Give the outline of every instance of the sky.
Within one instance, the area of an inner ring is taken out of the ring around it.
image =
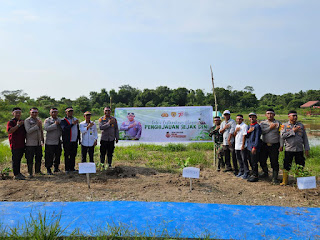
[[[45,0],[0,0],[0,91],[21,89],[32,98],[46,95],[58,99],[63,97],[74,99],[82,95],[88,96],[91,91],[100,92],[101,88],[119,90],[120,86],[128,84],[139,89],[154,89],[159,86],[167,86],[172,89],[183,87],[194,90],[201,89],[207,93],[212,93],[210,66],[212,65],[216,88],[231,86],[233,90],[242,90],[247,86],[252,86],[258,98],[267,93],[278,94],[313,89],[320,90],[320,59],[320,33],[319,29],[320,17],[320,0],[314,0],[161,0]]]

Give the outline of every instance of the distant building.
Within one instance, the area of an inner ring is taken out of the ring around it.
[[[306,109],[306,115],[320,115],[320,101],[310,101],[300,106],[300,108],[302,108]]]

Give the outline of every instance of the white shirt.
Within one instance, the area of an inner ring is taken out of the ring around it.
[[[98,139],[97,128],[95,123],[93,121],[93,126],[88,129],[87,130],[88,123],[85,122],[87,121],[84,121],[80,123],[80,131],[82,135],[82,140],[81,144],[84,146],[88,147],[92,147],[93,146],[95,141]]]
[[[230,134],[232,134],[233,137],[233,134],[235,130],[236,122],[232,119],[230,118],[227,122],[225,121],[222,122],[220,128],[219,132],[221,133],[221,131],[228,123],[230,126],[230,127],[226,129],[223,133],[223,145],[229,145],[228,140]],[[234,142],[234,138],[232,137],[230,139],[231,144],[232,143]]]
[[[241,150],[241,149],[243,142],[243,136],[246,135],[247,135],[248,127],[243,121],[240,125],[238,124],[237,124],[235,129],[238,129],[236,128],[240,127],[240,130],[238,131],[236,136],[235,137],[235,150]],[[245,145],[244,145],[246,148],[247,144],[245,140]]]

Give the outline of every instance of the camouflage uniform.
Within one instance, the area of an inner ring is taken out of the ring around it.
[[[223,148],[223,144],[222,146],[223,140],[223,134],[220,133],[218,128],[217,130],[215,125],[210,129],[209,134],[210,138],[211,137],[213,136],[214,138],[216,153],[218,157],[218,170],[220,170],[220,168],[225,166],[225,164],[223,160],[223,152],[224,154]]]

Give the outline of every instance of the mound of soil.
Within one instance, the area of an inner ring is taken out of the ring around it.
[[[203,169],[200,174],[200,178],[193,180],[193,190],[190,192],[189,180],[182,177],[181,173],[160,172],[150,168],[135,166],[128,164],[123,165],[116,165],[115,168],[101,171],[98,170],[96,174],[90,174],[90,190],[88,187],[85,174],[71,173],[67,174],[63,172],[50,176],[49,175],[39,176],[23,181],[19,181],[15,180],[11,177],[5,180],[0,180],[0,201],[109,201],[116,200],[139,201],[193,202],[204,203],[238,204],[245,205],[270,205],[298,207],[320,207],[320,192],[319,181],[317,189],[304,190],[300,190],[295,186],[294,179],[290,179],[290,185],[285,187],[271,184],[270,179],[264,180],[254,183],[250,183],[242,179],[237,178],[231,173],[218,172],[212,169]],[[21,173],[26,174],[26,167],[24,166]]]

